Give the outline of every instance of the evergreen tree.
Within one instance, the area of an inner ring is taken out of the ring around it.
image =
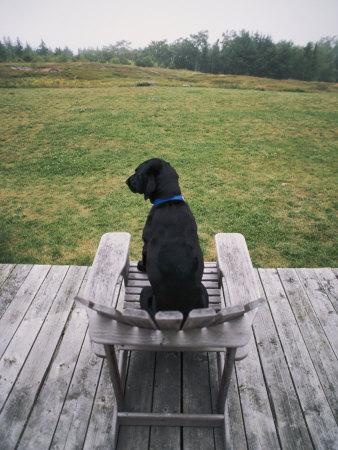
[[[15,52],[14,47],[10,39],[11,38],[4,38],[4,44],[6,51],[6,60],[9,61],[15,61]]]
[[[36,51],[37,54],[42,57],[43,57],[46,61],[51,52],[50,51],[47,47],[44,41],[42,39],[41,42],[37,50]]]
[[[4,62],[7,61],[7,53],[5,45],[0,41],[0,62]]]
[[[27,42],[26,45],[23,51],[22,59],[26,62],[30,62],[34,60],[34,52],[33,50]]]
[[[16,44],[14,48],[14,52],[16,60],[20,61],[21,60],[23,56],[23,52],[24,50],[22,45],[18,37],[16,43]]]

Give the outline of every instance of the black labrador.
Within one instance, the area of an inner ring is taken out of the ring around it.
[[[144,162],[135,170],[135,174],[126,180],[128,186],[133,193],[144,194],[145,200],[150,199],[153,206],[149,214],[144,228],[142,237],[144,242],[142,257],[137,266],[140,271],[147,272],[151,286],[142,289],[140,298],[141,308],[147,310],[152,317],[159,311],[177,310],[182,312],[185,319],[191,309],[208,307],[208,296],[205,286],[201,283],[204,268],[203,257],[198,238],[195,219],[188,205],[183,199],[178,181],[178,174],[169,163],[159,158],[154,158]]]

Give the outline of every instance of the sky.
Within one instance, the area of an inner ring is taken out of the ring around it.
[[[186,38],[203,30],[209,30],[209,43],[213,44],[216,40],[222,38],[222,33],[232,30],[239,32],[243,29],[269,36],[276,42],[283,40],[291,41],[297,45],[305,45],[310,41],[315,42],[324,37],[338,35],[338,0],[164,0],[0,0],[0,40],[7,36],[14,42],[18,36],[24,46],[27,42],[34,48],[38,47],[42,38],[48,47],[53,49],[67,46],[76,53],[79,48],[102,47],[123,40],[129,41],[132,48],[143,48],[151,42],[167,39],[170,44],[179,38]]]

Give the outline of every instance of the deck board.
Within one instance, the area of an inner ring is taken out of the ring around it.
[[[83,292],[88,274],[87,267],[12,265],[0,264],[0,341],[2,351],[0,361],[0,448],[44,449],[51,448],[111,448],[113,440],[112,420],[114,412],[114,398],[105,361],[93,355],[87,333],[88,322],[86,312],[81,305],[74,305],[73,298],[79,291]],[[228,397],[226,423],[226,438],[229,449],[313,448],[334,449],[338,442],[337,412],[338,282],[336,269],[260,269],[255,271],[262,295],[266,296],[268,303],[258,311],[254,324],[249,357],[236,363]],[[134,352],[130,358],[126,390],[130,408],[177,412],[182,404],[185,411],[207,412],[215,408],[215,395],[217,388],[216,354],[157,354]],[[121,430],[118,449],[179,448],[182,436],[184,449],[222,449],[222,437],[218,429],[188,429],[149,427],[125,427]],[[203,280],[214,290],[217,274],[215,264],[207,263]],[[145,280],[132,263],[130,270],[133,274],[133,290],[141,287]]]
[[[272,269],[270,270],[259,270],[268,302],[275,320],[277,331],[281,340],[288,366],[307,425],[316,448],[333,448],[338,439],[337,430],[337,425],[320,382],[319,378],[308,351],[306,343],[303,338],[302,334],[289,302],[286,291],[288,287],[284,287],[277,270]]]
[[[153,404],[152,411],[160,413],[180,413],[181,397],[181,354],[176,352],[163,352],[156,354],[156,359],[154,385]],[[159,449],[165,448],[174,450],[180,448],[180,427],[151,427],[150,448]],[[165,377],[162,376],[165,372]]]
[[[12,266],[10,271],[5,269],[6,265],[2,265],[2,283],[0,287],[0,317],[2,317],[8,306],[12,301],[15,295],[21,286],[23,282],[26,278],[33,266],[31,265],[17,265],[13,268]]]
[[[62,269],[55,266],[52,267],[29,308],[10,343],[0,359],[0,372],[5,374],[0,380],[0,409],[3,406],[11,387],[13,386],[31,350],[31,348],[42,327],[48,313],[53,303],[55,297],[49,293],[52,291],[55,292],[59,287],[63,280],[68,270],[68,266],[63,266]]]
[[[278,272],[281,279],[290,304],[310,357],[330,408],[336,421],[338,421],[338,406],[336,394],[338,391],[338,372],[337,359],[335,354],[320,323],[309,299],[300,282],[294,269],[279,269]]]
[[[312,448],[312,442],[303,415],[302,410],[297,399],[297,393],[293,383],[284,353],[282,342],[279,337],[271,310],[268,304],[259,309],[253,326],[256,345],[259,350],[259,356],[269,397],[271,412],[274,418],[278,431],[279,438],[282,448],[301,448],[305,449]],[[265,293],[262,284],[258,282],[260,289],[260,295],[265,296]],[[255,274],[259,281],[258,271],[256,269]]]

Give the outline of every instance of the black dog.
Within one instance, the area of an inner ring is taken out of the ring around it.
[[[182,312],[185,319],[191,309],[208,307],[208,294],[201,281],[204,267],[203,258],[197,235],[197,226],[193,215],[188,205],[184,202],[178,182],[178,175],[172,166],[167,162],[158,158],[153,158],[143,163],[135,170],[135,174],[125,181],[132,192],[144,194],[145,200],[150,199],[153,206],[149,214],[144,228],[142,237],[144,242],[142,260],[137,264],[140,271],[147,272],[151,286],[142,289],[140,300],[141,307],[149,312],[152,317],[159,311],[177,310]]]

